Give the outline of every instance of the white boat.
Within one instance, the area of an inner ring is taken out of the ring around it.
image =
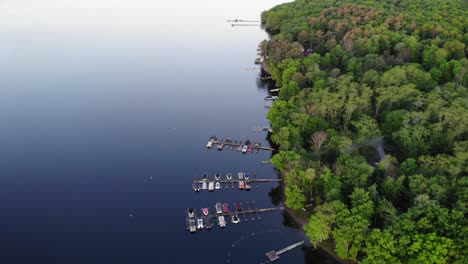
[[[251,189],[251,185],[246,183],[245,185],[245,189],[246,191],[250,191]]]
[[[218,181],[219,181],[221,176],[220,173],[216,173],[215,176],[215,180]]]
[[[203,224],[203,220],[204,219],[200,218],[198,219],[197,220],[197,228],[199,229],[203,229],[204,225]]]
[[[246,153],[248,149],[248,146],[244,145],[241,150],[242,153]]]
[[[240,180],[244,179],[244,177],[243,172],[238,172],[238,179]]]
[[[218,216],[218,223],[220,227],[225,227],[226,225],[226,224],[224,216]]]
[[[231,217],[231,222],[234,224],[236,224],[240,222],[240,220],[237,214],[232,214]]]
[[[229,172],[226,176],[227,180],[230,181],[232,180],[232,174],[230,173]]]
[[[216,203],[215,207],[216,211],[217,214],[221,214],[223,212],[221,203]]]
[[[214,182],[209,182],[208,190],[211,191],[215,190],[214,189]]]
[[[221,184],[218,182],[216,182],[215,185],[215,189],[221,189]]]
[[[205,190],[207,189],[207,184],[205,180],[202,184],[202,188],[200,189]]]
[[[244,175],[244,179],[248,180],[249,179],[249,175],[246,173],[242,174]]]
[[[217,149],[220,151],[223,149],[224,145],[225,144],[221,143],[219,145],[218,143]]]
[[[213,142],[211,141],[209,141],[206,146],[206,148],[210,149],[212,146]]]

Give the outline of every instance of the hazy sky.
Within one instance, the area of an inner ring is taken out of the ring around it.
[[[282,0],[229,0],[203,0],[199,1],[185,0],[172,0],[168,1],[154,0],[0,0],[0,33],[16,33],[20,32],[43,33],[57,33],[69,31],[104,32],[134,33],[151,31],[161,34],[169,33],[175,30],[199,30],[208,23],[218,23],[230,18],[259,19],[259,12],[286,1]]]

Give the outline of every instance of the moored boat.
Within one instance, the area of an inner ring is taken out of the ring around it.
[[[196,232],[197,228],[196,227],[195,221],[196,220],[193,219],[189,220],[189,229],[191,233],[192,233]]]
[[[224,216],[218,216],[218,223],[220,227],[225,227],[226,225],[226,224]]]
[[[195,210],[193,208],[189,208],[188,207],[187,212],[189,218],[194,218],[195,216]]]
[[[238,179],[241,180],[245,177],[244,176],[243,172],[238,172]]]
[[[216,203],[215,206],[216,212],[217,214],[221,214],[223,212],[221,203]]]
[[[242,211],[242,208],[240,203],[236,203],[235,206],[237,211]]]
[[[243,180],[239,180],[239,187],[237,187],[241,190],[245,189],[245,184]]]
[[[203,215],[207,216],[209,213],[209,208],[202,208],[202,211]]]
[[[220,173],[216,173],[215,176],[215,180],[218,181],[220,180]]]
[[[214,190],[214,182],[211,182],[210,180],[208,187],[208,189],[210,192]]]
[[[215,189],[221,189],[221,185],[220,182],[216,182],[215,185]]]
[[[244,175],[243,173],[244,179],[248,180],[250,177],[248,173],[244,173]]]
[[[204,225],[203,224],[203,220],[204,219],[201,218],[197,219],[197,229],[203,229]]]
[[[206,217],[205,219],[204,217],[204,226],[207,230],[208,229],[212,228],[213,225],[212,221],[210,217]]]
[[[223,203],[223,212],[225,213],[229,213],[230,212],[229,205],[228,203]]]
[[[202,179],[203,180],[207,180],[208,178],[208,173],[207,172],[203,172]]]
[[[246,191],[250,191],[251,189],[251,185],[246,183],[245,185],[245,189]]]
[[[232,214],[231,217],[231,223],[236,224],[240,222],[240,220],[237,214]]]
[[[205,190],[207,189],[207,183],[204,181],[202,184],[202,188],[200,189]]]
[[[244,145],[241,150],[241,152],[245,154],[247,152],[248,148],[248,146]]]
[[[232,174],[230,173],[229,172],[226,176],[227,180],[230,181],[232,180]]]
[[[219,145],[218,143],[217,149],[220,151],[223,149],[224,145],[225,144],[221,143]]]

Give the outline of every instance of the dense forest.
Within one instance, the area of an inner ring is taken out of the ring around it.
[[[367,263],[468,263],[468,228],[466,219],[468,202],[468,58],[468,3],[464,0],[367,0],[297,0],[290,3],[282,4],[262,13],[262,23],[272,37],[259,44],[259,55],[265,69],[280,89],[279,99],[274,102],[268,114],[273,131],[271,140],[279,146],[280,152],[271,159],[275,167],[282,172],[285,184],[286,205],[310,220],[304,228],[313,245],[331,250],[342,259]]]

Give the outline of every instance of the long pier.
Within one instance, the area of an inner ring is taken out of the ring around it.
[[[280,255],[301,245],[304,244],[304,241],[300,241],[300,242],[295,243],[291,245],[280,250],[276,251],[273,250],[266,253],[266,255],[269,259],[271,262],[276,260],[279,259],[279,255]]]
[[[256,20],[251,20],[235,19],[230,19],[232,20],[227,20],[228,24],[230,22],[238,23],[236,22],[240,22],[255,23],[259,23],[262,21]]]
[[[237,26],[262,26],[259,24],[231,24],[232,27]]]
[[[195,213],[193,218],[191,218],[187,216],[186,219],[186,228],[192,232],[193,232],[190,227],[189,221],[193,220],[197,221],[197,219],[203,219],[208,218],[216,220],[219,216],[228,217],[229,219],[232,215],[243,216],[245,221],[248,221],[247,215],[250,215],[251,221],[255,220],[256,219],[252,216],[257,214],[257,219],[261,221],[261,217],[258,214],[260,213],[278,211],[279,210],[284,210],[284,207],[280,207],[264,208],[257,209],[255,205],[255,202],[253,202],[253,208],[250,208],[247,201],[247,209],[241,208],[242,210],[238,211],[237,212],[235,207],[229,212],[225,212],[217,214],[210,214],[206,215],[206,216],[202,214],[202,216],[197,218],[196,213]],[[227,219],[226,221],[226,225],[228,223]],[[239,221],[239,223],[241,222],[243,221]],[[187,211],[188,213],[188,208]]]
[[[232,150],[236,149],[234,150],[240,151],[243,153],[250,152],[254,152],[254,150],[257,150],[257,152],[260,150],[274,151],[278,151],[276,149],[269,147],[265,147],[258,143],[251,144],[251,143],[246,144],[242,142],[244,141],[238,140],[240,141],[228,139],[224,140],[218,140],[217,138],[213,137],[208,141],[208,142],[205,147],[209,149],[216,145],[216,148],[220,151],[226,148]],[[245,150],[241,149],[245,147],[246,148]]]
[[[246,179],[248,180],[243,179],[239,180],[240,179],[224,180],[217,180],[219,181],[213,180],[209,180],[211,181],[205,180],[200,180],[196,179],[195,178],[194,183],[212,182],[227,183],[238,183],[239,181],[248,182],[246,183],[255,182],[279,182],[283,180],[276,178],[266,179],[257,179],[253,178],[255,179]]]

